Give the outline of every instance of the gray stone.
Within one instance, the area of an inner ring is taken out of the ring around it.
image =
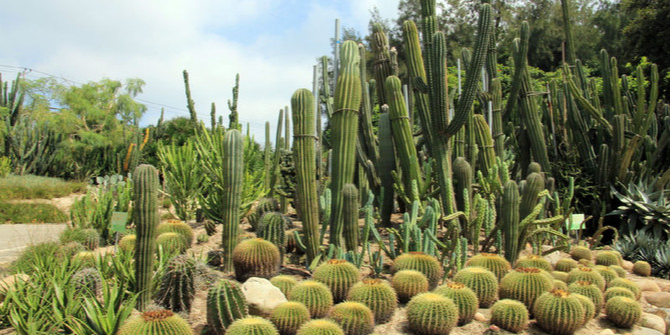
[[[242,285],[242,292],[244,293],[249,309],[250,314],[263,317],[268,317],[274,308],[287,300],[283,293],[278,288],[271,284],[269,280],[263,278],[251,277]]]

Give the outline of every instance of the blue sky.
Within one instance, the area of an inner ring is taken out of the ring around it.
[[[218,115],[228,112],[226,101],[232,97],[231,91],[236,73],[240,72],[240,120],[251,124],[252,131],[262,143],[265,121],[270,121],[274,130],[278,110],[289,104],[292,93],[300,87],[312,88],[312,68],[317,58],[330,52],[330,39],[333,35],[335,18],[339,18],[343,27],[353,27],[365,34],[370,17],[369,10],[376,6],[384,18],[396,18],[398,0],[247,0],[243,1],[221,0],[120,0],[112,1],[62,0],[57,1],[25,0],[0,2],[0,46],[0,71],[6,80],[16,75],[19,67],[30,68],[77,82],[95,81],[105,78],[120,80],[137,77],[147,81],[140,98],[150,102],[142,124],[155,123],[164,104],[167,118],[187,115],[181,70],[189,70],[192,91],[199,117],[209,121],[210,102],[216,102]],[[35,79],[44,75],[35,71],[27,73],[26,78]]]

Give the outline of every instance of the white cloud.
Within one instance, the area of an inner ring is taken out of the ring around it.
[[[339,17],[345,26],[356,26],[364,34],[369,18],[369,9],[376,5],[384,17],[395,17],[398,0],[299,1],[295,0],[214,0],[192,1],[183,0],[51,1],[25,0],[0,3],[0,31],[12,33],[0,34],[0,43],[3,47],[0,64],[28,67],[80,82],[96,81],[106,77],[119,80],[134,77],[143,78],[147,83],[140,98],[179,108],[181,113],[168,108],[166,117],[183,116],[186,110],[182,76],[183,68],[189,71],[193,96],[201,119],[209,121],[210,102],[216,102],[218,115],[228,115],[226,102],[232,95],[235,73],[241,73],[239,108],[242,122],[250,122],[258,140],[262,141],[265,121],[270,121],[274,130],[278,110],[289,104],[291,95],[295,89],[303,87],[311,88],[312,68],[317,57],[328,53],[335,18]],[[155,105],[149,105],[149,111],[143,120],[144,124],[155,123],[160,109]],[[293,7],[304,16],[273,17],[276,11],[291,13]],[[248,40],[241,42],[240,36],[230,36],[230,31],[249,32]],[[282,26],[266,24],[264,18],[281,19]],[[308,6],[307,11],[296,6]]]

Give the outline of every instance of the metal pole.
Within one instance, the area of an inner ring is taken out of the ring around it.
[[[336,85],[338,77],[339,58],[340,44],[341,44],[340,37],[340,23],[339,19],[335,19],[335,36],[334,57],[334,65],[333,63],[334,71],[334,81],[335,85]]]

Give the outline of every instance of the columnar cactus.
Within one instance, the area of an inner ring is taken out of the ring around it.
[[[359,302],[347,301],[335,305],[330,311],[328,317],[337,323],[341,326],[346,335],[366,335],[372,333],[374,326],[374,315],[370,309],[365,305]]]
[[[601,290],[594,284],[588,281],[578,281],[569,285],[568,288],[569,292],[582,295],[592,300],[594,304],[596,314],[600,312],[603,304],[603,295]]]
[[[323,283],[313,280],[299,282],[291,291],[290,296],[291,301],[302,302],[308,309],[312,318],[321,318],[326,316],[329,310],[333,305],[333,298],[330,289]]]
[[[291,98],[294,138],[293,150],[296,175],[296,195],[301,208],[304,236],[308,263],[312,261],[317,255],[320,242],[319,221],[319,200],[317,190],[316,173],[317,169],[315,148],[316,136],[315,128],[316,118],[314,108],[314,97],[308,89],[298,89]]]
[[[139,294],[136,304],[138,310],[143,311],[151,301],[152,289],[151,285],[153,274],[153,266],[156,235],[156,228],[159,222],[158,205],[158,174],[156,169],[150,165],[140,165],[135,170],[133,174],[134,193],[134,202],[133,215],[136,226],[135,267],[135,292]]]
[[[195,261],[187,256],[183,255],[172,258],[167,264],[165,271],[161,277],[161,282],[155,298],[160,305],[174,312],[190,312],[192,302],[195,295],[194,279],[195,275]]]
[[[315,270],[311,278],[322,283],[329,287],[335,302],[340,302],[345,300],[350,289],[353,285],[360,281],[360,272],[353,264],[346,261],[334,259],[320,265]]]
[[[280,289],[287,299],[290,299],[290,292],[294,286],[298,284],[298,282],[293,276],[285,275],[278,275],[270,279],[271,284],[276,287]]]
[[[354,184],[345,184],[342,190],[343,204],[343,212],[342,216],[343,222],[343,231],[346,249],[358,253],[359,233],[359,228],[358,223],[359,215],[358,190]]]
[[[299,302],[289,301],[277,305],[279,306],[274,308],[270,315],[269,319],[276,327],[281,335],[295,335],[298,330],[302,325],[311,320],[310,315],[305,305]]]
[[[519,253],[518,249],[519,237],[519,204],[520,204],[518,187],[516,182],[510,179],[505,185],[503,192],[502,207],[504,209],[502,212],[502,225],[504,240],[504,244],[505,258],[511,263],[516,262]]]
[[[409,327],[414,333],[424,335],[447,335],[457,325],[458,319],[458,310],[452,300],[439,294],[427,292],[418,295],[411,299],[407,306],[406,310]]]
[[[458,325],[463,325],[471,322],[478,308],[479,304],[476,294],[471,289],[460,283],[449,283],[439,287],[434,290],[434,293],[440,294],[452,300],[458,308],[459,318]]]
[[[249,316],[235,321],[226,329],[226,335],[279,335],[279,333],[275,327],[271,322],[260,317]]]
[[[649,263],[645,261],[635,261],[633,269],[633,273],[640,276],[650,276],[651,274],[651,267]]]
[[[499,281],[508,273],[511,268],[510,263],[506,259],[501,256],[497,254],[492,254],[482,253],[472,257],[465,263],[466,267],[469,266],[477,266],[485,268],[494,273]]]
[[[224,253],[223,267],[224,271],[229,272],[233,271],[233,253],[238,241],[239,225],[240,221],[239,212],[242,190],[242,184],[244,172],[243,151],[243,137],[239,130],[235,129],[230,129],[224,134],[223,147],[224,153],[222,171],[223,176],[222,180],[223,184],[222,205],[222,245]]]
[[[364,279],[363,281],[356,284],[350,289],[347,299],[349,301],[359,302],[364,304],[370,308],[374,314],[375,324],[382,324],[388,322],[393,315],[397,307],[397,303],[398,299],[395,290],[387,283],[379,279]]]
[[[344,335],[344,331],[342,329],[338,324],[330,320],[322,319],[316,319],[318,320],[313,320],[306,323],[299,329],[296,335]]]
[[[248,312],[246,300],[240,286],[235,282],[226,279],[222,279],[209,289],[207,299],[207,322],[209,326],[216,335],[224,334],[226,329],[237,319],[244,318]]]
[[[503,298],[515,299],[523,302],[530,311],[533,311],[533,306],[537,298],[545,292],[551,291],[554,287],[553,280],[542,270],[535,268],[526,268],[520,267],[506,275],[500,282],[500,297]]]
[[[609,299],[605,307],[607,316],[608,319],[614,323],[617,327],[626,328],[630,328],[641,319],[642,309],[638,302],[632,299],[624,297],[614,297]]]
[[[136,317],[129,319],[119,330],[116,334],[119,335],[156,335],[161,334],[184,335],[193,335],[191,328],[186,321],[171,311],[167,310],[159,310],[157,311],[147,311]]]
[[[442,278],[444,271],[440,263],[433,257],[422,252],[410,252],[399,255],[394,261],[391,270],[392,273],[403,270],[417,270],[425,275],[429,282],[429,288],[432,289],[437,286]]]
[[[178,220],[169,220],[158,225],[157,230],[157,234],[159,235],[163,233],[170,232],[177,233],[181,235],[184,239],[189,248],[192,244],[194,235],[191,227],[186,223],[182,221]]]
[[[334,111],[330,121],[332,134],[332,178],[331,182],[332,202],[332,209],[330,231],[330,242],[337,246],[341,246],[341,237],[343,229],[342,212],[343,203],[342,190],[345,184],[353,182],[355,167],[356,167],[355,148],[358,132],[358,113],[362,98],[362,88],[360,82],[360,57],[357,44],[353,41],[345,41],[340,50],[340,59],[339,70],[334,97]]]
[[[503,329],[516,333],[520,332],[528,327],[529,319],[529,313],[525,305],[517,300],[508,299],[504,299],[496,302],[491,308],[491,323]]]
[[[517,268],[521,267],[526,268],[535,268],[549,272],[553,270],[551,264],[547,260],[540,256],[536,255],[528,255],[530,256],[520,258],[516,263],[515,266]]]
[[[418,294],[423,293],[428,291],[429,285],[427,278],[423,273],[415,270],[402,270],[395,273],[392,278],[392,286],[398,296],[399,302],[404,303],[408,302],[413,297]]]
[[[570,335],[584,324],[585,312],[579,299],[565,291],[556,289],[549,292],[546,292],[537,299],[533,309],[538,326],[551,334],[560,335]]]
[[[456,282],[461,283],[473,290],[477,296],[479,303],[479,307],[483,308],[487,308],[493,304],[498,298],[498,282],[496,277],[492,272],[480,267],[469,267],[461,270],[455,275],[454,280]]]
[[[241,283],[251,277],[271,278],[279,271],[280,263],[281,262],[279,248],[270,242],[257,237],[256,239],[248,239],[241,242],[234,248],[232,258],[236,277]]]

